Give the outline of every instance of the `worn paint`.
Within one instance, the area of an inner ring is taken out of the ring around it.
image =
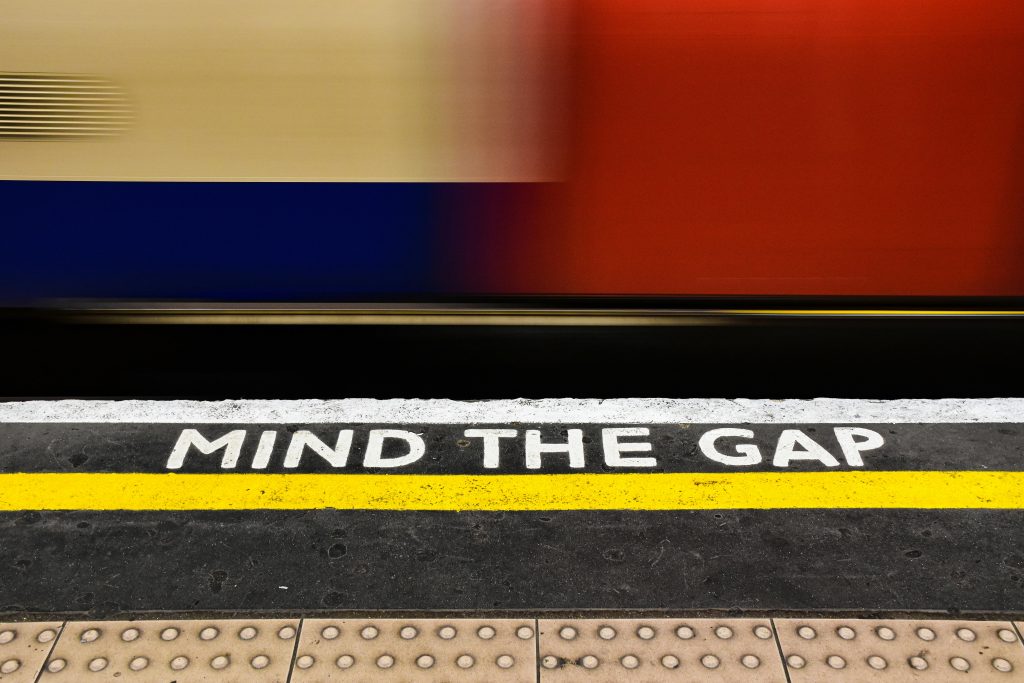
[[[439,399],[234,400],[216,401],[81,400],[0,402],[0,423],[133,423],[424,423],[616,423],[620,424],[677,423],[964,423],[1019,422],[1024,414],[1024,398],[875,400],[820,398],[811,400],[699,399],[635,398],[631,399],[524,399],[480,401],[459,401]]]

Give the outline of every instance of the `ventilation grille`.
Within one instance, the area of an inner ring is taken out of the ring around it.
[[[0,139],[71,139],[112,136],[123,132],[131,122],[132,116],[129,103],[122,89],[106,79],[91,76],[70,74],[44,74],[0,72]]]

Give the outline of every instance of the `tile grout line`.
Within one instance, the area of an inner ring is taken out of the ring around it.
[[[541,683],[541,620],[534,619],[534,667],[537,671],[537,683]]]
[[[299,646],[302,628],[304,623],[304,619],[299,617],[296,627],[295,639],[287,676],[286,679],[286,683],[291,683],[292,676],[296,665],[297,653]]]
[[[69,622],[65,621],[58,627],[56,636],[46,656],[43,660],[33,680],[34,683],[38,683],[42,677],[45,670],[50,660],[61,637]]]
[[[785,678],[788,683],[792,683],[785,656],[781,646],[781,642],[775,622],[774,618],[769,618],[769,621],[773,636],[780,658]]]

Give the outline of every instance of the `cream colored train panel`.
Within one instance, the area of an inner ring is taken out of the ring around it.
[[[560,58],[555,42],[561,19],[556,3],[508,0],[12,0],[3,0],[0,25],[0,178],[444,180],[541,180],[553,177],[553,159],[547,153]]]

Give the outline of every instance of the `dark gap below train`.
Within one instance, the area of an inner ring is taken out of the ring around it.
[[[457,399],[587,397],[916,398],[1024,396],[1024,320],[1012,318],[774,319],[672,327],[611,326],[339,325],[70,324],[56,319],[10,315],[0,318],[0,395],[3,399],[106,398],[215,399],[238,398],[448,398]]]

